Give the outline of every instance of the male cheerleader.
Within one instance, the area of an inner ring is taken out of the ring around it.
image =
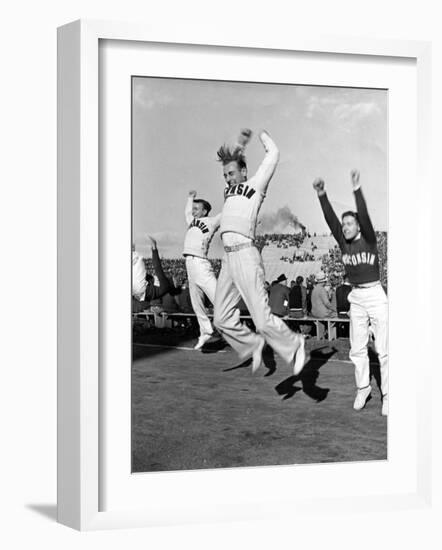
[[[210,218],[211,205],[203,199],[196,199],[196,191],[190,191],[185,209],[185,217],[188,227],[185,239],[183,254],[185,258],[189,284],[189,290],[192,306],[199,324],[200,334],[198,341],[194,349],[200,350],[213,334],[213,329],[205,308],[204,301],[206,295],[213,304],[215,300],[216,278],[210,262],[207,258],[208,249],[214,234],[218,229],[220,224],[221,214]]]
[[[276,168],[279,158],[279,151],[267,132],[263,131],[258,135],[265,150],[265,156],[257,172],[252,178],[248,179],[247,167],[243,149],[251,137],[251,130],[243,130],[237,147],[230,148],[224,145],[217,151],[218,159],[222,164],[226,186],[224,192],[225,199],[221,220],[221,236],[225,252],[217,285],[215,301],[214,324],[228,342],[237,352],[241,360],[253,357],[252,372],[256,371],[262,363],[262,351],[266,341],[293,369],[295,375],[301,373],[305,360],[304,337],[291,331],[281,319],[271,313],[265,283],[264,269],[261,256],[254,242],[258,213],[264,199],[266,190]],[[256,329],[256,334],[240,321],[240,311],[238,306],[241,296],[250,314]]]
[[[388,305],[387,298],[380,281],[379,260],[377,246],[376,235],[370,219],[360,185],[360,174],[355,170],[350,173],[357,208],[357,212],[349,211],[343,213],[341,223],[333,210],[326,193],[324,180],[317,178],[312,185],[317,193],[327,223],[342,252],[342,258],[352,289],[348,297],[350,304],[350,358],[355,366],[355,375],[357,390],[354,406],[354,410],[362,410],[371,392],[369,362],[367,346],[369,338],[369,322],[373,330],[380,364],[382,403],[382,415],[388,415],[388,366],[387,333]]]

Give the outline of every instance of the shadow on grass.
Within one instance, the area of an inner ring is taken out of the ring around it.
[[[276,371],[276,363],[273,349],[270,346],[266,345],[263,351],[262,360],[264,366],[269,370],[264,376],[269,376]],[[223,372],[227,372],[243,368],[248,368],[252,363],[252,358],[249,358],[240,364],[223,370]]]
[[[329,392],[329,388],[322,388],[317,385],[317,381],[319,377],[319,369],[338,351],[334,348],[331,349],[327,347],[312,350],[309,359],[300,375],[296,376],[293,375],[284,380],[275,387],[276,392],[285,400],[293,397],[297,392],[302,390],[305,394],[318,403],[326,399]],[[294,384],[298,381],[302,382],[302,388]],[[325,349],[330,351],[324,351]]]
[[[142,334],[134,335],[132,345],[132,362],[153,357],[158,355],[170,353],[176,347],[184,346],[187,347],[192,347],[196,344],[195,339],[188,331],[177,329],[165,328],[167,329],[151,329],[147,330]]]
[[[228,346],[227,342],[221,337],[219,335],[218,337],[214,337],[205,344],[201,350],[202,353],[206,354],[217,353],[217,352],[222,350]]]
[[[224,369],[223,368],[223,372],[227,372],[232,371],[239,369],[246,368],[250,367],[252,363],[252,358],[248,358],[248,359],[244,361],[238,365]]]
[[[267,345],[264,350],[263,355],[263,362],[265,366],[268,370],[266,374],[264,375],[267,377],[273,375],[276,370],[276,362],[275,358],[274,351],[271,347]]]

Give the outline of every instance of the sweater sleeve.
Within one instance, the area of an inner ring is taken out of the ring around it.
[[[324,195],[319,196],[319,199],[324,216],[327,223],[332,233],[338,244],[342,243],[344,239],[342,231],[342,227],[340,222],[329,201],[326,193],[322,194]]]
[[[145,300],[148,301],[158,298],[164,295],[170,288],[170,284],[164,273],[158,251],[157,249],[152,249],[152,260],[154,272],[158,279],[159,283],[159,287],[155,287],[154,285],[150,284],[146,289],[146,296]]]
[[[358,214],[361,233],[366,240],[371,243],[376,243],[376,234],[371,221],[367,208],[364,196],[360,187],[354,191],[357,210]]]
[[[189,196],[186,202],[185,211],[185,218],[187,225],[188,223],[189,226],[193,219],[192,213],[193,203],[193,197]]]
[[[259,137],[265,150],[265,155],[263,160],[256,173],[253,178],[254,182],[254,185],[258,191],[265,193],[268,185],[273,175],[279,160],[279,151],[275,143],[267,132],[263,131]]]
[[[220,213],[213,217],[213,224],[214,230],[218,229],[219,226],[221,222],[222,213]]]

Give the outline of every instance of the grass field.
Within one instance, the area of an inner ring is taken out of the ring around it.
[[[161,471],[247,466],[378,460],[387,459],[387,421],[381,414],[380,394],[374,379],[372,398],[361,412],[353,412],[354,377],[352,364],[342,360],[342,346],[337,345],[338,351],[317,341],[308,341],[312,355],[299,379],[292,376],[287,366],[268,349],[265,354],[265,365],[253,376],[249,364],[240,365],[234,352],[228,347],[218,351],[196,352],[191,349],[196,340],[172,333],[163,335],[150,334],[138,338],[133,347],[132,392],[132,464],[134,472]]]

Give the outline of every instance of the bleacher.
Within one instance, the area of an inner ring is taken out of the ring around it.
[[[349,324],[349,318],[318,318],[308,317],[296,318],[289,315],[281,318],[292,328],[296,328],[303,324],[312,325],[315,327],[316,337],[321,340],[324,339],[331,341],[337,339],[337,330],[339,324]],[[154,321],[155,325],[162,328],[169,325],[172,329],[183,320],[196,319],[195,313],[169,313],[164,311],[156,313],[150,310],[145,311],[132,314],[134,317],[150,319]],[[249,315],[240,315],[242,321],[252,322],[252,317]],[[213,313],[208,313],[208,317],[213,319]]]

